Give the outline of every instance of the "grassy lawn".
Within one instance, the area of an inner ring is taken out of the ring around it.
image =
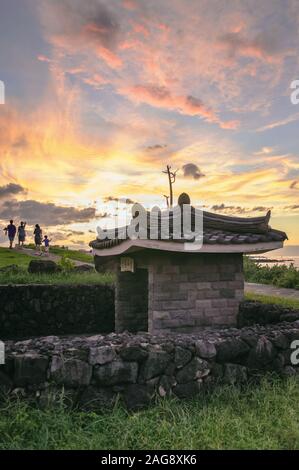
[[[277,304],[289,308],[299,309],[299,301],[295,299],[281,297],[275,296],[270,296],[259,294],[248,292],[245,295],[245,299],[248,300],[256,300],[264,303]]]
[[[29,262],[34,258],[26,254],[4,248],[0,248],[0,268],[12,265],[18,266],[18,271],[0,272],[0,284],[86,284],[112,283],[114,279],[111,274],[100,274],[96,272],[86,273],[78,273],[71,271],[65,271],[54,274],[30,274],[27,270]],[[82,255],[81,261],[83,261],[84,256],[89,256],[82,253],[78,253],[78,259]],[[84,261],[91,262],[92,258],[91,255],[89,259],[84,259]],[[64,250],[69,255],[69,251],[60,249],[63,250],[58,254],[63,254]]]
[[[31,274],[25,269],[21,269],[17,271],[19,272],[3,273],[0,272],[0,284],[91,284],[112,283],[114,280],[114,276],[111,274],[100,274],[96,272],[87,273],[65,272],[58,273],[52,274]]]
[[[52,249],[51,247],[51,253],[61,256],[65,256],[67,258],[88,263],[93,263],[93,257],[91,254],[78,252],[79,251],[53,247]]]
[[[7,248],[4,248],[0,247],[0,268],[11,265],[17,265],[21,267],[27,268],[29,263],[32,258],[32,257],[29,256],[23,253],[16,252],[15,250],[11,250]]]
[[[51,253],[62,257],[63,256],[70,259],[78,261],[80,261],[88,263],[93,263],[93,257],[91,254],[85,253],[80,252],[80,251],[68,249],[60,247],[51,247],[50,250]],[[32,244],[28,244],[25,248],[35,249],[35,246]]]
[[[299,449],[299,394],[298,379],[293,378],[283,382],[274,380],[268,381],[264,380],[261,386],[249,386],[243,390],[232,387],[223,387],[207,395],[203,395],[191,401],[166,400],[149,409],[130,414],[119,405],[111,412],[104,412],[100,414],[71,411],[62,407],[49,409],[42,411],[31,407],[25,403],[7,403],[0,411],[0,449],[89,449],[99,450],[108,449],[112,450],[121,449],[135,450],[142,449],[189,449]]]

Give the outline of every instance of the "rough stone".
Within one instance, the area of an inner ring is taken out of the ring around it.
[[[51,375],[51,379],[55,381],[56,383],[64,385],[71,388],[74,387],[87,386],[90,382],[92,374],[92,366],[78,359],[66,359],[62,357],[58,356],[53,356],[50,371]]]
[[[81,396],[80,401],[80,405],[83,410],[90,411],[96,411],[112,407],[114,403],[116,398],[116,394],[112,390],[108,388],[98,387],[98,388],[92,386],[85,389]]]
[[[145,381],[162,374],[165,370],[170,360],[169,354],[164,351],[150,351],[148,357],[142,367],[141,376]]]
[[[192,358],[192,354],[190,350],[179,346],[178,345],[175,349],[175,351],[174,362],[177,368],[181,368],[187,364]]]
[[[49,362],[48,358],[35,353],[25,353],[24,355],[20,355],[15,357],[15,368],[14,381],[17,386],[22,387],[28,385],[39,384],[45,382],[46,378],[46,373],[48,366]]]
[[[108,346],[103,346],[99,347],[94,347],[90,348],[89,359],[89,363],[92,365],[98,364],[101,365],[111,362],[115,359],[116,355],[115,351],[112,347]]]
[[[248,359],[248,366],[253,369],[259,369],[264,367],[270,364],[274,359],[276,355],[276,350],[270,340],[263,336],[259,338],[259,339],[255,347],[250,351]]]
[[[217,345],[217,361],[221,362],[230,362],[234,360],[238,359],[246,354],[250,349],[248,345],[242,340],[238,338],[232,338],[222,342]]]
[[[209,374],[210,368],[208,362],[197,357],[196,357],[188,364],[182,369],[177,372],[176,377],[177,382],[180,383],[189,382],[193,380],[201,378]]]
[[[29,273],[36,274],[45,273],[49,273],[49,274],[57,272],[61,270],[61,269],[54,261],[50,260],[31,260],[29,264],[28,269]]]
[[[130,410],[135,411],[139,409],[143,408],[149,405],[151,401],[152,396],[149,388],[145,385],[133,384],[126,387],[123,393],[123,397],[127,408]]]
[[[216,355],[216,348],[214,344],[208,341],[202,340],[198,340],[195,344],[196,351],[199,356],[204,359],[211,359],[215,357]]]
[[[135,346],[131,345],[131,346],[126,347],[120,351],[120,356],[123,360],[128,361],[133,361],[140,362],[144,360],[148,357],[148,352],[144,349],[139,346]]]
[[[69,334],[108,333],[114,330],[114,286],[102,285],[92,285],[88,284],[82,285],[31,285],[0,285],[0,312],[1,340],[30,338],[37,336],[62,335]]]
[[[176,380],[174,376],[171,376],[163,375],[160,380],[158,390],[159,395],[162,397],[168,396],[171,395],[172,388],[177,384]]]
[[[138,368],[138,364],[135,362],[124,362],[120,360],[116,360],[110,363],[100,366],[95,366],[94,375],[96,381],[100,384],[105,386],[109,386],[124,383],[135,383],[137,380]]]
[[[289,322],[293,322],[297,320],[299,320],[299,313],[298,311],[296,312],[291,312],[280,315],[280,321],[282,322],[284,321]]]

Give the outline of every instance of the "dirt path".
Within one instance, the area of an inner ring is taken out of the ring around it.
[[[50,252],[48,256],[44,256],[46,255],[44,254],[41,256],[38,255],[34,249],[24,248],[22,249],[18,248],[14,248],[15,251],[31,256],[35,258],[39,258],[44,259],[51,260],[57,263],[61,260],[61,256],[54,254]],[[94,266],[92,263],[75,260],[71,259],[72,262],[77,266],[85,265]]]
[[[250,283],[245,283],[245,292],[249,292],[252,293],[265,295],[269,296],[273,296],[289,298],[296,300],[299,300],[299,290],[286,288],[280,288],[275,286],[262,284]]]

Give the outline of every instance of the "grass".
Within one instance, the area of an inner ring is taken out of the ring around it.
[[[49,249],[51,253],[59,256],[68,258],[73,260],[80,261],[87,263],[93,263],[93,257],[91,254],[78,251],[79,250],[73,250],[62,247],[58,247],[54,246]],[[25,246],[26,248],[35,249],[35,247],[33,244],[29,244]]]
[[[18,266],[17,270],[11,270],[4,272],[0,272],[0,284],[89,284],[112,283],[114,279],[113,275],[109,274],[100,274],[96,272],[78,273],[72,270],[68,270],[53,274],[30,274],[27,269],[29,263],[33,258],[26,254],[4,248],[0,248],[0,268],[14,265]],[[83,253],[78,253],[78,256],[82,255],[86,255]],[[62,248],[61,255],[65,252]]]
[[[175,449],[179,450],[186,449],[286,449],[291,450],[299,448],[299,394],[298,379],[292,378],[284,382],[277,380],[265,380],[258,386],[248,386],[242,390],[235,387],[222,387],[191,401],[181,401],[171,400],[159,401],[156,406],[133,414],[128,413],[118,404],[111,413],[107,411],[100,414],[82,412],[66,409],[63,405],[43,411],[30,406],[25,402],[7,402],[0,411],[0,449],[41,449],[59,450],[63,449],[102,450]]]
[[[66,272],[62,272],[50,274],[31,274],[25,269],[19,268],[17,272],[13,271],[4,273],[0,273],[0,284],[93,284],[112,283],[114,279],[113,275],[108,273],[106,274],[100,274],[96,272],[86,273]]]
[[[280,305],[284,307],[290,308],[299,309],[299,300],[289,298],[274,296],[270,296],[248,292],[245,295],[245,299],[248,300],[256,300],[265,303],[275,304]]]
[[[109,274],[100,274],[96,272],[86,273],[77,273],[71,270],[64,270],[63,272],[52,274],[32,274],[28,273],[28,264],[34,257],[6,248],[0,248],[0,268],[2,268],[13,265],[17,266],[17,270],[11,270],[4,272],[0,272],[0,284],[90,284],[109,283],[113,282],[113,276]],[[61,262],[63,266],[66,264],[65,259],[74,259],[86,262],[92,262],[93,260],[92,256],[87,254],[58,248],[54,248],[51,252],[58,251],[54,254],[59,254],[64,262]]]
[[[0,248],[0,268],[5,267],[11,265],[18,265],[18,266],[26,268],[32,258],[26,254],[17,252],[13,250],[11,250],[7,248]]]
[[[79,252],[79,251],[55,247],[51,247],[51,253],[61,256],[65,256],[65,257],[73,260],[80,261],[88,263],[93,263],[93,257],[91,254]]]
[[[299,289],[299,271],[292,263],[290,266],[282,265],[277,264],[272,266],[267,266],[259,264],[253,261],[248,257],[244,255],[244,270],[245,280],[249,282],[274,285],[280,287],[284,287],[288,288]]]

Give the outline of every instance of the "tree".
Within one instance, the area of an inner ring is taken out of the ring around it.
[[[175,172],[171,171],[171,166],[169,165],[167,165],[166,170],[163,170],[163,173],[168,175],[169,185],[169,196],[164,195],[167,201],[167,207],[173,208],[173,187],[172,187],[176,180],[176,175],[178,171],[178,168]]]

